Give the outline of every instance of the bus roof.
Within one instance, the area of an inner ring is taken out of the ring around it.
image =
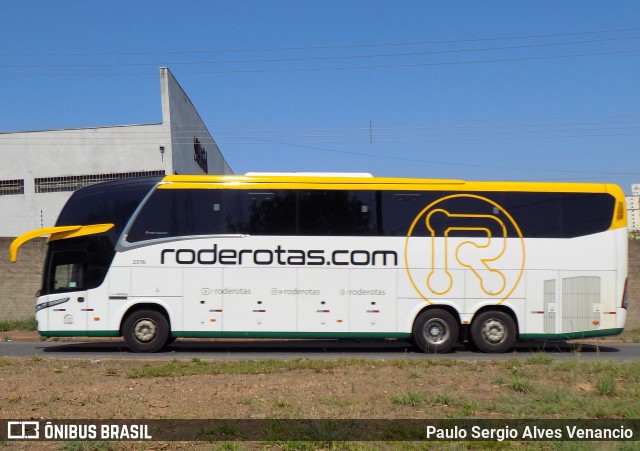
[[[209,185],[226,185],[225,187],[236,187],[257,188],[266,184],[271,188],[318,188],[329,185],[334,189],[375,189],[388,190],[392,189],[409,190],[507,191],[536,192],[572,192],[609,193],[618,199],[624,202],[624,191],[618,186],[613,184],[595,183],[553,182],[488,181],[468,181],[456,179],[429,179],[363,176],[363,174],[307,173],[248,173],[244,175],[167,175],[161,181],[165,188],[205,188]]]

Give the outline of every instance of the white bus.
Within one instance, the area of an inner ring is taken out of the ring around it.
[[[569,339],[621,334],[626,320],[627,236],[624,194],[616,185],[592,184],[491,182],[366,177],[362,175],[279,175],[251,174],[243,176],[173,176],[115,181],[76,190],[63,209],[55,227],[29,232],[14,240],[9,251],[14,261],[20,245],[33,237],[51,234],[35,313],[39,333],[46,337],[84,336],[95,337],[123,337],[131,351],[156,352],[179,337],[288,338],[381,338],[410,339],[425,352],[447,352],[459,341],[468,339],[482,352],[505,352],[519,339]]]

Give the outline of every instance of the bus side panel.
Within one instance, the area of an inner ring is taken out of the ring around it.
[[[616,309],[621,297],[621,288],[624,284],[621,274],[626,274],[626,263],[622,264],[616,254],[619,247],[617,240],[618,231],[609,231],[598,234],[570,239],[531,239],[527,241],[527,265],[526,276],[527,298],[526,321],[520,326],[520,333],[538,338],[563,338],[569,334],[583,333],[592,334],[609,329],[615,334],[620,322]]]
[[[172,330],[183,330],[183,320],[182,316],[183,306],[183,268],[163,268],[154,266],[149,263],[144,253],[140,255],[140,249],[130,253],[129,257],[135,261],[145,261],[145,266],[134,266],[131,270],[131,292],[127,301],[121,304],[115,317],[122,319],[128,309],[137,305],[144,304],[156,305],[166,311]]]
[[[349,307],[349,332],[396,332],[397,297],[396,288],[396,271],[392,269],[351,269],[348,297]]]
[[[223,328],[225,332],[254,332],[270,334],[280,332],[290,332],[295,331],[297,314],[296,277],[295,269],[289,269],[266,267],[241,267],[237,266],[224,269],[224,288],[229,293],[223,295],[223,307],[224,313]]]
[[[348,302],[349,278],[349,270],[323,267],[311,268],[308,267],[297,269],[298,280],[297,285],[298,290],[297,297],[297,332],[345,333],[349,331],[349,306]]]
[[[557,291],[557,283],[559,272],[551,270],[531,270],[526,273],[525,283],[527,288],[525,315],[524,314],[525,321],[520,324],[520,333],[541,333],[554,334],[559,333],[561,327],[558,300],[556,295]]]
[[[179,330],[174,327],[174,333],[186,331],[214,335],[220,334],[223,327],[223,297],[227,291],[224,287],[223,280],[223,270],[219,268],[186,268],[184,272],[184,292],[182,305],[183,327]]]
[[[616,256],[617,262],[616,266],[618,270],[616,274],[616,300],[615,307],[617,312],[616,317],[616,329],[622,329],[625,327],[627,315],[627,310],[621,307],[628,276],[628,261],[629,257],[628,252],[629,241],[627,228],[622,228],[615,230],[615,247],[618,251]]]

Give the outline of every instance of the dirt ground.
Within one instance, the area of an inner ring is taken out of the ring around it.
[[[391,397],[411,389],[435,396],[439,393],[457,393],[457,397],[465,397],[467,391],[473,390],[475,398],[482,402],[494,398],[501,386],[489,381],[479,385],[477,372],[471,368],[453,376],[446,366],[412,367],[354,365],[342,368],[302,369],[283,369],[271,374],[217,374],[171,377],[129,377],[130,372],[148,365],[162,365],[125,361],[78,362],[68,360],[36,361],[5,359],[11,363],[0,368],[0,416],[7,418],[299,418],[403,418],[409,415],[417,418],[433,415],[432,406],[406,406],[394,404]],[[440,410],[446,411],[447,406],[440,406]]]
[[[590,363],[578,361],[565,363],[552,362],[548,357],[532,355],[527,361],[464,362],[460,361],[349,361],[319,362],[300,360],[291,362],[141,361],[115,360],[69,360],[33,358],[0,358],[0,418],[36,419],[40,420],[59,419],[297,419],[303,418],[332,419],[516,418],[638,418],[639,411],[637,400],[640,393],[640,367],[636,364]],[[290,445],[235,442],[225,444],[200,442],[129,443],[116,442],[98,447],[80,448],[57,442],[35,444],[21,443],[22,449],[272,449],[291,449]],[[611,373],[613,388],[608,392],[599,385],[602,373]],[[347,449],[369,449],[374,445],[360,443]],[[332,444],[321,443],[307,449],[337,447]],[[401,445],[392,443],[382,446],[394,449]],[[13,450],[16,442],[3,444]]]

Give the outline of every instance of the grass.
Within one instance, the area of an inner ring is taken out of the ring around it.
[[[63,444],[61,448],[58,448],[62,451],[111,451],[122,450],[121,446],[122,445],[104,441],[78,441],[76,442],[70,442]]]
[[[291,406],[291,402],[288,401],[283,399],[279,399],[275,401],[274,406],[280,408],[286,408]]]
[[[599,377],[596,383],[596,388],[599,394],[605,396],[613,396],[616,390],[616,382],[614,378],[610,375],[606,373]]]
[[[401,364],[391,361],[356,360],[348,359],[332,361],[297,359],[286,361],[267,360],[247,362],[195,360],[187,361],[113,361],[104,369],[84,361],[41,358],[0,358],[0,381],[18,374],[41,373],[44,379],[49,375],[57,376],[55,369],[77,376],[86,372],[91,383],[102,375],[117,386],[124,385],[132,387],[135,393],[144,386],[148,387],[213,383],[217,379],[200,376],[232,375],[233,387],[238,387],[237,393],[221,400],[230,412],[237,410],[250,417],[268,416],[278,412],[286,416],[313,411],[315,415],[347,419],[353,415],[377,415],[387,411],[410,417],[436,416],[442,418],[565,418],[640,419],[640,404],[633,401],[640,398],[640,361],[627,362],[570,360],[551,360],[534,355],[524,361],[495,361],[455,364],[450,361],[406,361]],[[305,390],[302,399],[298,393],[276,385],[266,385],[274,389],[262,392],[242,391],[243,386],[250,387],[277,379],[286,385],[314,383],[314,390]],[[7,408],[7,414],[29,404],[30,394],[14,393],[0,401],[0,408]],[[389,390],[386,395],[371,399],[364,376],[371,379],[386,378]],[[76,396],[78,404],[101,409],[98,399]],[[50,397],[45,405],[52,415],[65,402]],[[429,376],[419,379],[413,378],[412,373],[423,373]],[[178,401],[174,400],[165,407],[170,409]],[[158,381],[134,380],[164,378]],[[57,394],[67,400],[69,394]]]
[[[480,403],[478,401],[471,399],[467,399],[469,400],[464,401],[461,407],[461,414],[465,417],[472,417],[476,415],[480,411],[481,407]]]
[[[200,375],[232,374],[237,376],[282,373],[286,379],[289,372],[310,371],[330,374],[338,369],[365,368],[373,373],[384,368],[405,375],[412,388],[388,395],[389,405],[416,407],[447,407],[446,415],[457,418],[481,417],[492,414],[504,417],[527,418],[577,418],[640,418],[640,404],[628,401],[640,397],[640,361],[627,362],[570,360],[566,361],[551,360],[544,355],[534,354],[524,361],[512,360],[501,362],[474,363],[446,361],[404,362],[343,359],[335,361],[296,359],[289,361],[272,360],[231,362],[194,360],[147,363],[140,367],[128,370],[108,371],[116,377],[140,378],[175,377],[196,377]],[[492,400],[477,397],[474,389],[462,394],[439,390],[411,376],[424,371],[428,368],[433,372],[437,371],[458,376],[467,373],[481,379],[490,374],[493,388]],[[364,406],[357,399],[356,386],[352,381],[349,398],[324,394],[313,399],[314,405],[335,412],[356,410]],[[234,403],[259,411],[266,405],[253,398],[241,396]],[[298,409],[297,400],[288,397],[271,400],[271,406]]]
[[[628,334],[632,343],[640,343],[640,328],[634,328],[628,332]]]
[[[418,406],[422,404],[426,401],[426,394],[421,391],[410,391],[405,393],[393,396],[392,400],[394,404],[403,405],[408,405],[413,407]]]
[[[532,391],[532,387],[530,382],[526,379],[520,376],[515,376],[511,382],[511,387],[514,391],[527,394]]]
[[[204,361],[196,358],[191,361],[174,360],[158,365],[147,364],[128,373],[129,378],[181,377],[188,376],[226,374],[271,374],[285,371],[304,370],[312,370],[316,372],[330,371],[336,369],[362,365],[375,366],[396,366],[395,362],[367,361],[355,359],[341,359],[333,361],[300,359],[285,360],[267,359],[269,360],[227,362],[219,361]]]
[[[439,393],[433,398],[432,405],[435,406],[449,406],[454,404],[454,399],[452,395],[445,393]]]
[[[5,332],[19,330],[36,331],[36,323],[35,318],[26,318],[28,319],[8,320],[0,320],[0,332]]]
[[[548,365],[553,362],[553,358],[543,352],[538,352],[533,354],[525,360],[525,364],[530,365]]]

